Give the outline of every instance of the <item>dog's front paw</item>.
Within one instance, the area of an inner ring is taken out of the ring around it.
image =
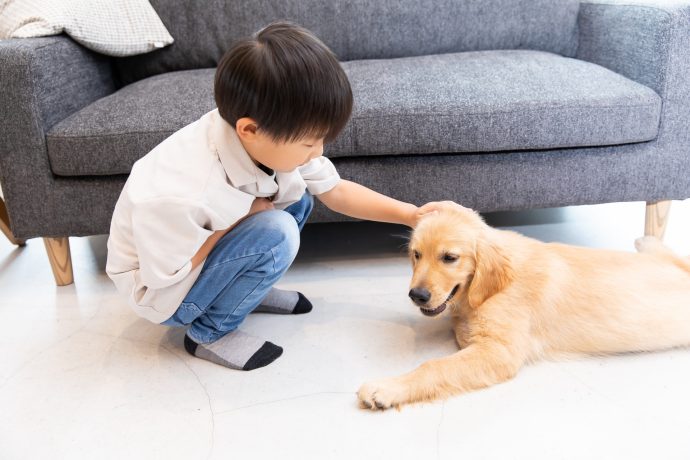
[[[366,383],[361,386],[357,394],[361,407],[374,410],[380,409],[383,410],[393,407],[399,408],[400,405],[410,402],[410,396],[408,386],[394,379],[388,379],[379,381]]]

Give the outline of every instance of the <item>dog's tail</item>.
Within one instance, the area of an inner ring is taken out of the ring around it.
[[[686,272],[690,275],[690,256],[684,256],[673,255],[672,258],[674,264]]]
[[[681,268],[686,271],[690,274],[690,256],[685,256],[687,257],[677,257],[675,258],[676,262],[676,266],[677,265]]]

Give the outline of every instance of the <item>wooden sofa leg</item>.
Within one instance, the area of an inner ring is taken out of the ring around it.
[[[652,202],[647,202],[645,218],[645,236],[657,236],[660,240],[663,239],[670,210],[671,202],[670,200],[666,201]]]
[[[0,196],[0,231],[2,231],[12,244],[19,246],[25,246],[26,244],[25,240],[15,238],[13,234],[10,229],[10,225],[8,213],[3,199]]]
[[[68,285],[73,283],[74,279],[71,259],[71,255],[68,237],[56,238],[49,238],[47,237],[43,239],[57,286],[63,286]]]

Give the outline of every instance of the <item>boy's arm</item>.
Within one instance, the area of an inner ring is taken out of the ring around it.
[[[350,181],[341,179],[333,189],[317,196],[329,209],[342,214],[361,219],[392,223],[403,224],[413,228],[421,216],[419,208],[412,204],[399,201],[374,191],[368,188]]]
[[[200,263],[204,261],[215,245],[223,236],[233,228],[236,224],[227,229],[215,231],[202,245],[196,254],[191,258],[192,266],[193,271]]]

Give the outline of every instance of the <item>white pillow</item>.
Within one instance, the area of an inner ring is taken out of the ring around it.
[[[125,56],[146,53],[170,44],[174,41],[148,0],[0,0],[0,38],[19,38],[38,37],[58,34],[65,32],[82,45],[95,51],[112,56]]]

